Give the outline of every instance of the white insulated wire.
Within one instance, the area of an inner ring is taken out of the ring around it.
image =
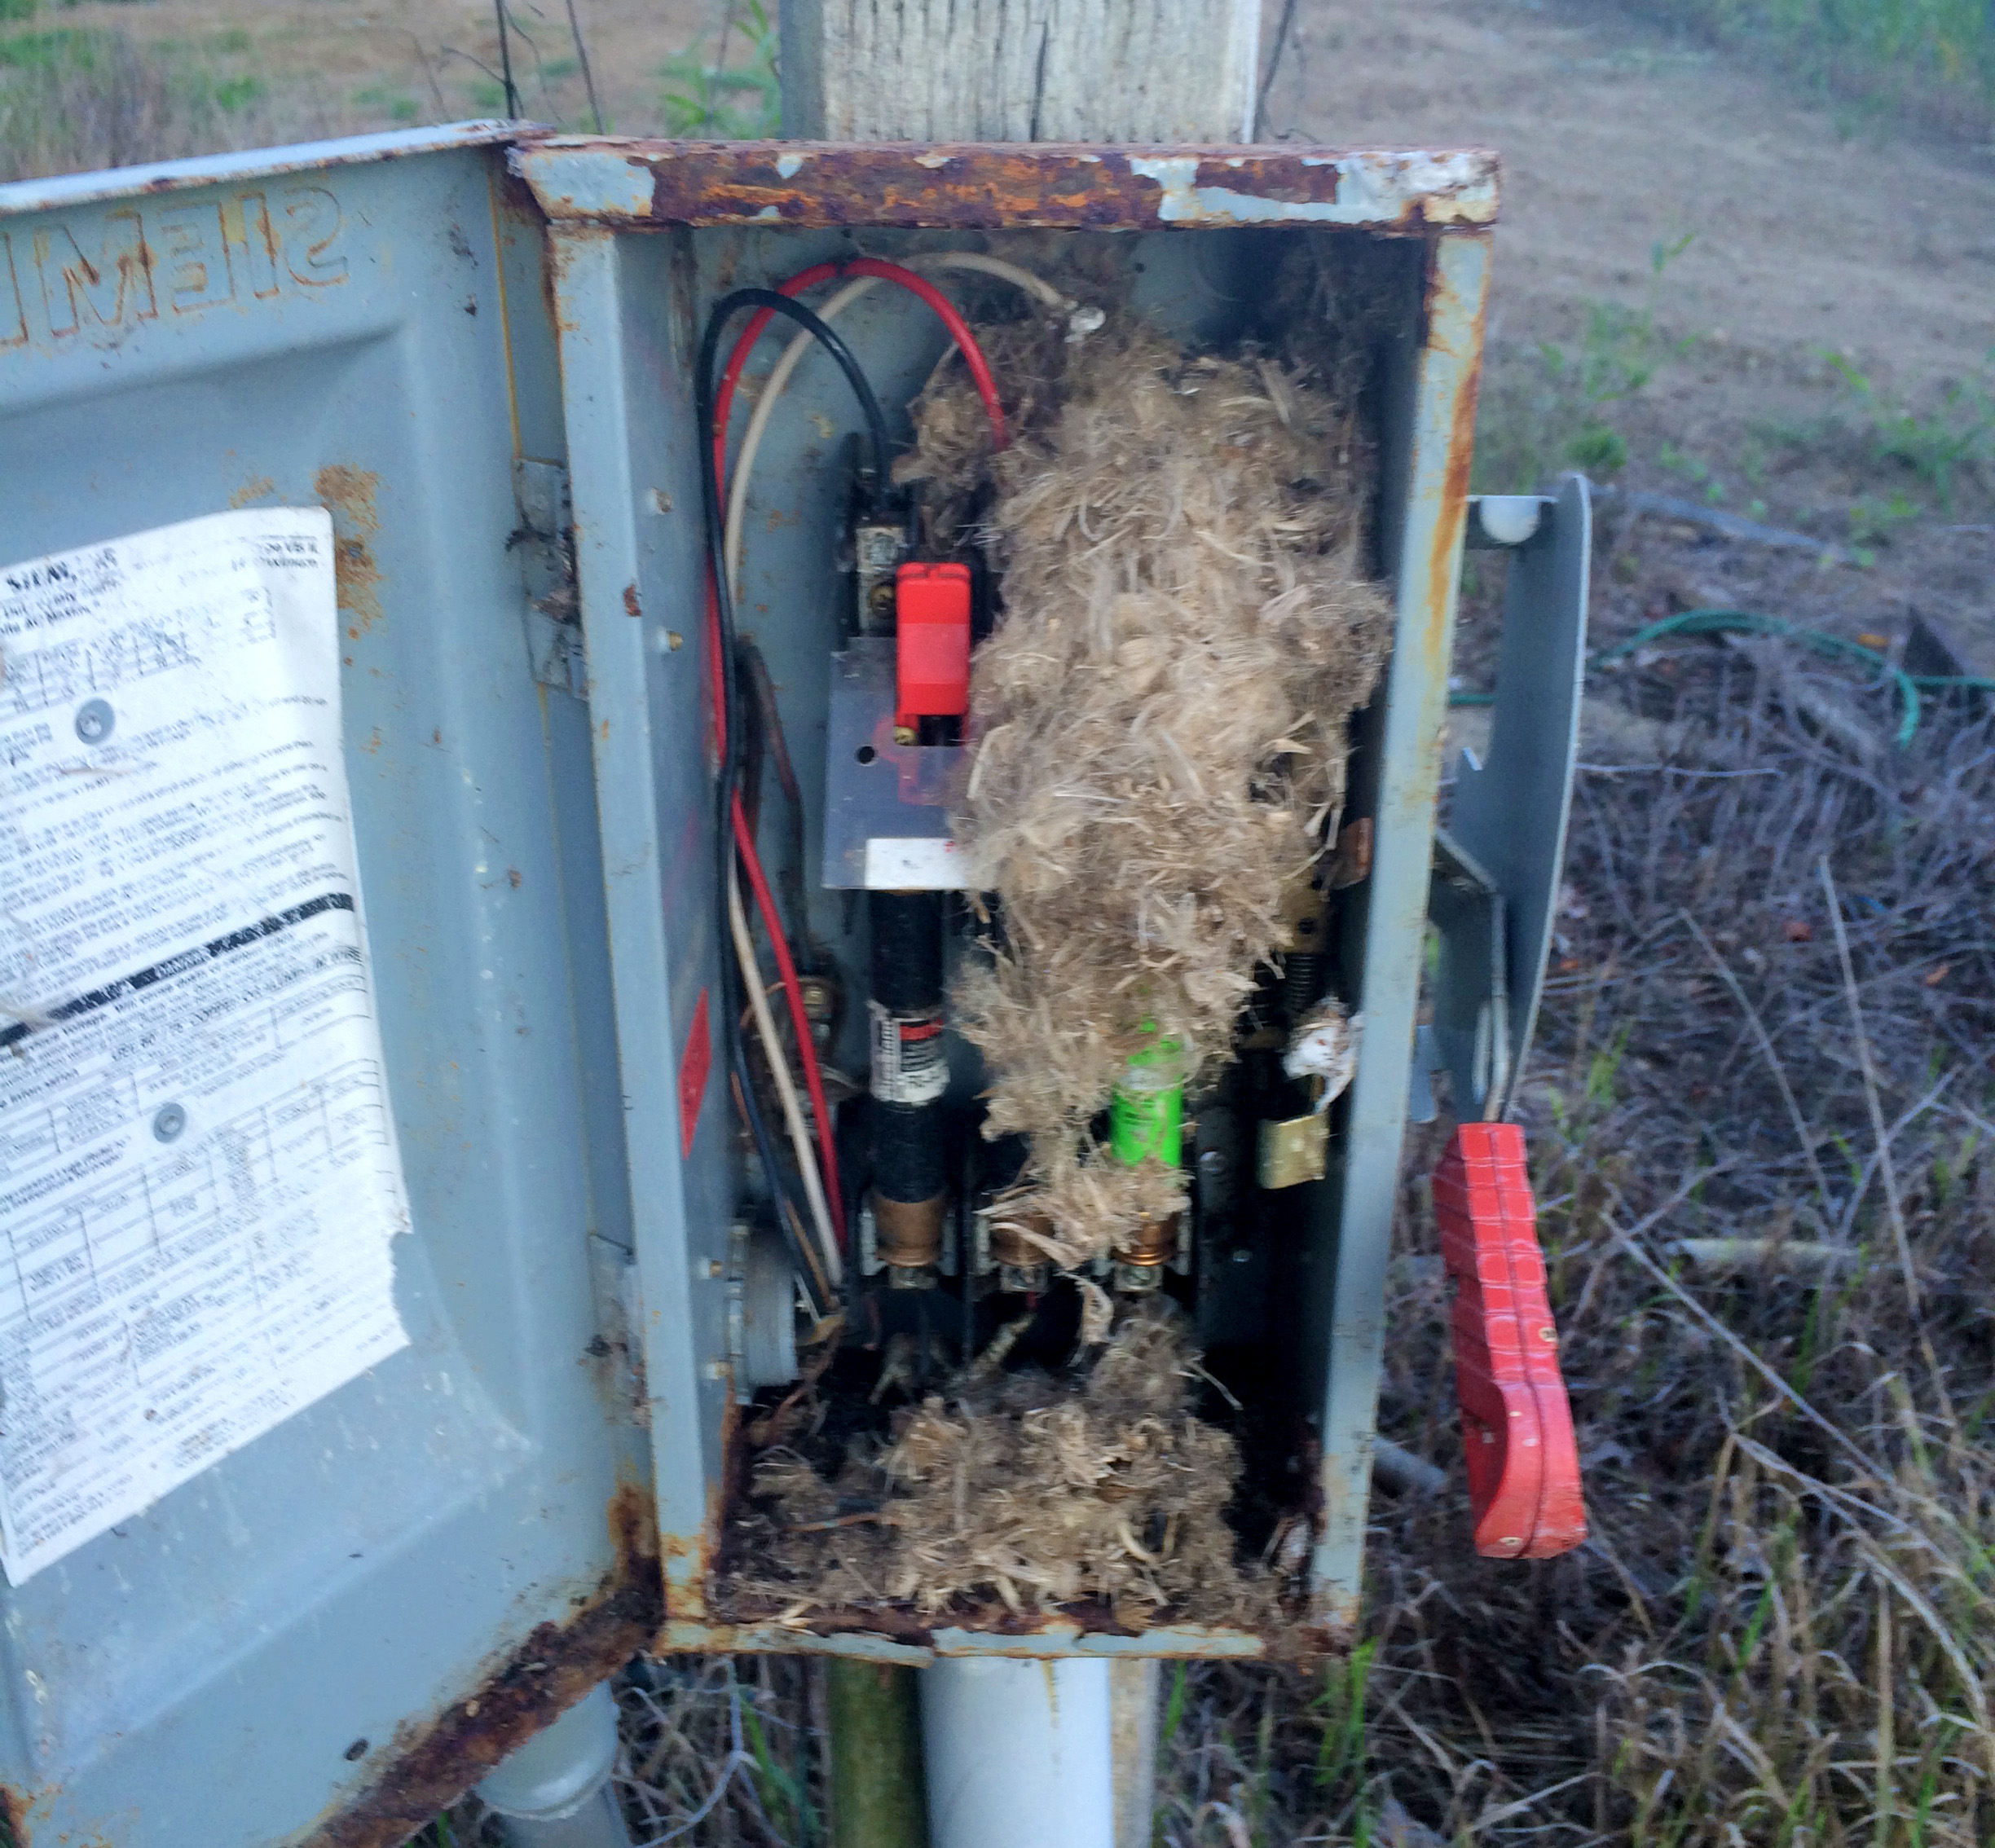
[[[843,1281],[840,1253],[818,1169],[817,1156],[768,1001],[741,898],[738,873],[730,865],[728,895],[731,931],[749,1004],[764,1047],[802,1177],[831,1284],[835,1290]],[[777,1185],[776,1176],[767,1177],[773,1192]]]
[[[730,479],[723,548],[731,596],[738,608],[741,602],[740,575],[746,500],[755,460],[773,408],[807,350],[814,343],[814,335],[802,330],[789,343],[759,392]],[[852,302],[873,288],[879,279],[860,276],[848,283],[816,310],[822,321],[831,322]]]
[[[746,498],[754,463],[774,407],[814,337],[802,330],[792,338],[759,392],[730,479],[724,539],[724,557],[731,594],[738,606],[741,601],[740,574]],[[931,269],[975,271],[1014,284],[1046,306],[1072,312],[1076,304],[1046,279],[1015,264],[978,253],[940,252],[917,254],[907,259],[904,266],[919,271]],[[817,310],[821,319],[829,323],[882,279],[859,276],[846,284]]]
[[[904,260],[904,266],[919,271],[932,268],[976,271],[1011,283],[1033,297],[1046,306],[1071,312],[1077,304],[1047,280],[1022,267],[998,257],[971,252],[936,252],[916,254]]]

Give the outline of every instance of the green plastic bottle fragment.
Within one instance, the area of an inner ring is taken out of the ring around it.
[[[1174,1168],[1181,1164],[1184,1076],[1181,1042],[1161,1036],[1155,1021],[1145,1021],[1141,1030],[1150,1036],[1150,1042],[1130,1057],[1111,1097],[1110,1143],[1112,1155],[1121,1164],[1134,1166],[1148,1158]]]

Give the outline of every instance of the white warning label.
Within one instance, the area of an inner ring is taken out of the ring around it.
[[[870,1090],[881,1102],[906,1105],[927,1104],[941,1098],[948,1090],[949,1076],[942,1018],[939,1010],[916,1015],[896,1016],[876,1001],[869,1001],[870,1040]]]
[[[340,724],[338,631],[329,516],[310,508],[230,513],[0,570],[0,1563],[15,1585],[403,1346],[390,1243],[408,1221],[370,991]]]

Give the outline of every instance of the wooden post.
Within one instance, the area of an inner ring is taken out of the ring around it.
[[[1259,59],[1261,0],[782,0],[779,20],[784,135],[806,139],[1218,144],[1252,139]]]

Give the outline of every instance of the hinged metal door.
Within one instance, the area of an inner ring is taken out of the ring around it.
[[[394,1241],[394,1297],[410,1344],[15,1587],[0,1589],[0,1785],[16,1844],[87,1841],[126,1848],[398,1843],[471,1777],[630,1654],[652,1631],[649,1476],[620,1329],[629,1216],[593,790],[573,601],[564,583],[564,441],[538,214],[504,176],[501,126],[473,126],[0,188],[0,562],[12,563],[243,506],[328,508],[338,564],[346,751],[390,1103],[400,1142],[413,1230]],[[0,683],[0,708],[25,714],[33,692]]]

